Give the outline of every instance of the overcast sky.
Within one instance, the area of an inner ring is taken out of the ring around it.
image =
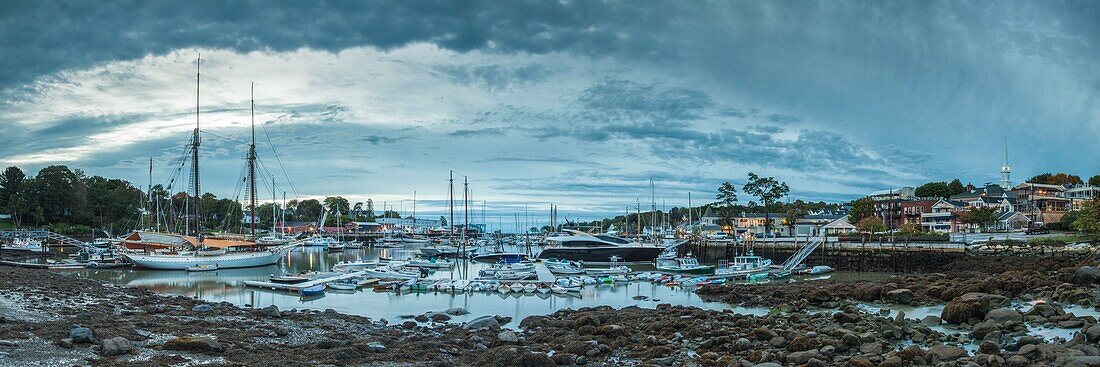
[[[617,2],[573,1],[315,2],[5,1],[0,5],[0,163],[34,172],[49,164],[66,164],[92,174],[126,178],[145,186],[148,157],[154,158],[154,182],[168,183],[194,127],[196,57],[202,57],[202,170],[204,190],[233,198],[244,165],[249,116],[249,82],[256,82],[256,118],[261,162],[291,198],[342,195],[355,202],[369,198],[410,211],[415,189],[420,213],[439,215],[446,196],[449,169],[469,177],[472,198],[507,225],[528,202],[532,215],[544,218],[549,202],[560,204],[560,217],[592,218],[649,205],[652,178],[659,206],[684,206],[690,191],[695,205],[712,199],[718,183],[728,180],[740,185],[749,171],[787,181],[795,199],[843,201],[875,190],[957,177],[976,184],[999,180],[1003,135],[1007,136],[1015,182],[1041,171],[1066,171],[1087,177],[1100,172],[1100,72],[1100,2],[831,1]]]

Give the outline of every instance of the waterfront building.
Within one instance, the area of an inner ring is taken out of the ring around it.
[[[1049,223],[1056,223],[1070,210],[1072,201],[1066,198],[1066,188],[1060,185],[1038,184],[1025,182],[1016,186],[1012,191],[1017,201],[1016,210],[1021,212],[1028,216],[1034,224],[1039,226]]]
[[[1085,203],[1097,197],[1100,197],[1100,187],[1085,184],[1083,185],[1076,185],[1066,188],[1065,197],[1071,201],[1071,210],[1080,210]]]
[[[822,227],[826,235],[832,236],[843,235],[854,233],[857,231],[857,227],[850,223],[847,215],[845,215],[827,224]]]
[[[832,213],[813,213],[796,219],[793,236],[818,236],[824,233],[825,226],[847,216],[846,214]]]
[[[920,226],[922,221],[922,214],[932,212],[932,208],[940,199],[919,199],[917,200],[907,201],[901,202],[900,207],[901,211],[902,225],[909,224],[914,224]]]
[[[923,230],[930,232],[949,233],[959,231],[958,220],[958,213],[966,207],[965,203],[945,199],[941,199],[931,206],[931,212],[921,214],[921,226]]]
[[[910,186],[903,186],[903,187],[873,192],[869,196],[874,203],[875,215],[886,225],[889,230],[896,230],[903,224],[902,203],[916,199],[915,188]]]
[[[1001,213],[996,220],[996,228],[999,230],[1014,230],[1028,228],[1032,220],[1022,213],[1017,211],[1007,211]]]

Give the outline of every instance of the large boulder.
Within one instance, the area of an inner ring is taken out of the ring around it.
[[[1002,296],[984,293],[972,292],[953,298],[945,307],[941,314],[941,318],[948,323],[956,324],[968,322],[972,319],[980,320],[984,320],[985,316],[992,310],[1007,305],[1009,302],[1007,298]]]
[[[132,350],[132,346],[128,339],[121,337],[107,338],[101,342],[101,354],[105,356],[116,356],[126,354]]]
[[[1077,270],[1071,278],[1071,282],[1080,285],[1086,285],[1100,283],[1100,268],[1089,266],[1083,266]]]
[[[93,339],[93,333],[90,328],[74,325],[69,329],[69,337],[73,343],[92,343]]]
[[[483,316],[474,319],[468,322],[464,325],[464,329],[473,330],[484,328],[499,329],[500,325],[499,321],[497,320],[495,316]]]
[[[1001,323],[1008,321],[1023,322],[1023,316],[1017,310],[1010,308],[1004,307],[1006,308],[999,308],[991,310],[987,313],[984,319],[988,321],[988,320],[992,320]]]
[[[941,344],[937,344],[928,349],[928,354],[931,356],[937,361],[946,362],[952,362],[968,355],[965,349],[956,346],[952,346]]]
[[[897,304],[901,304],[906,305],[911,304],[915,297],[913,292],[909,289],[905,288],[900,288],[902,289],[897,289],[887,292],[884,298],[888,301]]]
[[[1064,315],[1065,313],[1063,309],[1059,306],[1051,304],[1044,302],[1040,302],[1035,304],[1030,310],[1025,313],[1026,316],[1037,316],[1045,318],[1051,318],[1049,317]]]

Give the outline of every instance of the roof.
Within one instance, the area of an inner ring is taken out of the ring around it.
[[[1008,220],[1019,222],[1030,222],[1030,218],[1023,214],[1019,212],[1015,211],[1008,211],[1010,212],[1005,212],[998,216],[997,221],[1010,221]]]
[[[1016,186],[1015,189],[1036,188],[1043,188],[1061,190],[1065,191],[1065,187],[1061,185],[1041,184],[1025,182]]]
[[[706,210],[702,216],[704,218],[716,218],[718,217],[714,211],[712,207],[708,206],[707,208],[706,206]]]
[[[856,226],[852,225],[848,220],[848,216],[846,215],[833,221],[822,227],[828,229],[856,229]]]

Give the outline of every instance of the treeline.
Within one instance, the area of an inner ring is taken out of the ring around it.
[[[163,230],[181,232],[187,224],[187,203],[195,198],[183,191],[169,192],[170,188],[159,184],[153,186],[147,193],[125,180],[86,175],[81,169],[71,169],[64,165],[52,165],[42,169],[33,176],[28,176],[18,167],[7,167],[0,175],[0,213],[11,214],[14,225],[18,227],[48,227],[56,232],[67,234],[90,234],[95,228],[115,235],[136,229]],[[291,200],[276,213],[277,206],[270,202],[257,206],[256,212],[257,226],[269,229],[274,220],[289,222],[318,222],[326,209],[330,213],[325,224],[330,226],[355,220],[373,220],[377,217],[398,217],[399,213],[392,210],[376,215],[371,200],[350,206],[346,199],[336,196],[319,201],[315,199]],[[210,192],[199,197],[202,209],[201,223],[204,231],[240,232],[245,229],[242,221],[248,210],[236,199],[220,198]]]

